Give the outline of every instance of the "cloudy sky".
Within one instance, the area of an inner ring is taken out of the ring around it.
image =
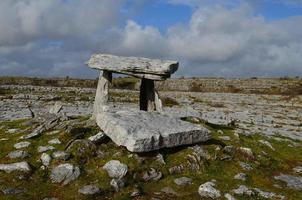
[[[86,78],[94,78],[98,76],[98,71],[88,69],[84,64],[94,52],[110,53],[127,56],[140,56],[165,59],[175,59],[180,61],[180,68],[176,76],[203,76],[236,77],[269,76],[302,76],[302,0],[0,0],[0,76],[68,76]]]

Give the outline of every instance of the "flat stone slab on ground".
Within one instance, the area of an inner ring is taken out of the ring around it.
[[[96,119],[99,126],[105,133],[109,137],[118,145],[125,146],[129,151],[136,152],[146,152],[166,148],[192,144],[206,141],[212,138],[209,130],[203,127],[184,121],[179,118],[156,112],[148,112],[137,110],[119,109],[110,106],[104,107],[104,111],[97,114]]]

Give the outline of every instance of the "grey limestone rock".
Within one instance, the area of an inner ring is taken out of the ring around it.
[[[235,175],[234,178],[235,179],[245,181],[247,179],[247,175],[244,173],[239,173]]]
[[[181,120],[181,119],[156,112],[148,112],[137,110],[116,110],[106,107],[106,111],[98,113],[96,116],[97,123],[104,132],[108,136],[118,145],[125,146],[130,152],[146,152],[164,148],[185,145],[207,141],[212,138],[209,130],[201,126],[195,125]]]
[[[29,147],[31,144],[30,142],[26,141],[18,143],[17,142],[14,146],[14,148],[18,149],[25,148]]]
[[[227,200],[236,200],[235,197],[234,197],[230,194],[229,193],[225,193],[224,196]]]
[[[56,149],[52,146],[39,146],[38,148],[38,152],[41,153],[46,152],[51,150],[55,150]]]
[[[162,176],[162,172],[158,171],[153,168],[150,169],[150,170],[144,173],[142,178],[147,182],[148,181],[157,181],[161,179],[163,175]]]
[[[128,169],[127,165],[124,164],[117,160],[112,160],[108,162],[103,166],[104,171],[105,170],[106,170],[109,176],[109,177],[117,179],[121,179],[123,177],[127,174]]]
[[[238,188],[233,190],[234,194],[240,195],[244,195],[251,196],[255,194],[253,190],[250,189],[244,185],[240,185]]]
[[[106,136],[103,132],[101,132],[97,133],[97,134],[90,137],[87,139],[94,143],[97,143],[102,141]]]
[[[119,191],[125,186],[125,182],[121,179],[112,179],[110,183],[110,185],[116,190],[114,191]]]
[[[0,164],[0,171],[4,171],[8,173],[15,171],[30,172],[31,170],[31,168],[27,162],[24,161],[22,162],[7,164]]]
[[[220,191],[214,188],[216,187],[214,187],[216,184],[214,182],[210,181],[211,182],[207,182],[199,186],[198,192],[201,197],[215,199],[219,198],[221,195]]]
[[[300,190],[301,192],[302,188],[302,177],[289,175],[283,174],[282,174],[278,176],[273,177],[277,180],[279,180],[287,183],[287,187],[298,190]]]
[[[174,179],[174,183],[178,185],[188,185],[192,184],[192,179],[187,177],[182,177]]]
[[[22,158],[22,159],[26,158],[30,156],[29,153],[25,152],[27,151],[19,150],[14,151],[10,152],[7,156],[12,159],[18,158]]]
[[[95,185],[87,185],[78,190],[79,193],[85,195],[92,195],[99,194],[101,191],[99,187]]]
[[[167,78],[178,69],[178,65],[179,65],[177,61],[165,61],[157,59],[153,59],[134,57],[125,57],[106,54],[93,54],[87,64],[92,68],[125,74],[132,75],[141,78],[145,78],[153,80],[162,80]]]
[[[54,168],[51,172],[50,179],[51,179],[53,183],[61,183],[64,185],[66,185],[72,181],[76,179],[80,176],[80,170],[78,166],[75,166],[71,164],[65,163],[67,164],[61,164]]]
[[[293,171],[297,173],[302,173],[302,166],[298,166],[294,168],[293,167]]]
[[[56,139],[53,139],[49,141],[48,140],[48,144],[61,144],[61,142],[58,138],[54,138]]]
[[[46,153],[43,153],[41,156],[40,161],[41,159],[42,164],[46,167],[48,167],[52,159],[50,155]]]
[[[69,152],[61,151],[55,151],[54,153],[53,151],[52,157],[57,160],[68,160],[70,158],[71,154]]]

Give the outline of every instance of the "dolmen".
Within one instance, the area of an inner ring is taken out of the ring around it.
[[[192,144],[206,141],[211,139],[210,131],[203,126],[190,123],[182,120],[174,115],[167,114],[162,107],[162,103],[158,94],[155,90],[154,81],[160,81],[168,79],[178,68],[180,64],[176,61],[166,61],[157,59],[153,59],[134,57],[124,57],[106,54],[93,54],[87,64],[89,67],[103,71],[100,75],[96,92],[93,115],[98,125],[104,132],[108,136],[119,146],[125,146],[130,152],[147,152],[160,149]],[[108,103],[109,95],[109,85],[112,81],[112,73],[116,73],[128,75],[141,78],[140,93],[140,109],[135,110],[130,108],[111,105]]]

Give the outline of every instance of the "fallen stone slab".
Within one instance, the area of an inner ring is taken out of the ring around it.
[[[98,126],[103,130],[105,134],[113,140],[117,145],[124,146],[131,152],[146,152],[166,148],[192,144],[206,141],[212,138],[209,130],[201,126],[189,123],[184,121],[179,118],[156,112],[148,112],[137,110],[117,110],[109,106],[104,108],[104,111],[97,114],[96,119]]]
[[[136,57],[125,57],[106,54],[94,54],[87,63],[89,67],[102,70],[111,71],[116,73],[120,73],[135,76],[141,78],[145,78],[153,80],[163,80],[170,77],[171,74],[175,72],[178,68],[179,64],[177,61],[168,61],[170,60],[165,61],[157,59],[152,59]]]
[[[14,148],[19,149],[26,148],[30,146],[32,144],[30,142],[26,141],[18,143],[17,142],[14,146]]]
[[[31,170],[31,169],[28,163],[24,161],[24,162],[13,163],[9,164],[0,164],[0,171],[5,171],[6,173],[10,173],[14,171],[30,172]]]

